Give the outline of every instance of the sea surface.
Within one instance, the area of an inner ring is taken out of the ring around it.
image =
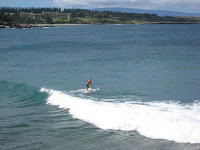
[[[38,149],[47,150],[200,150],[200,25],[185,25],[82,25],[58,26],[54,28],[22,29],[0,29],[0,150],[34,150]],[[91,78],[93,86],[90,91],[86,91],[86,81]]]

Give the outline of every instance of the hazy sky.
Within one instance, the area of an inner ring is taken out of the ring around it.
[[[55,7],[70,8],[74,7],[75,8],[91,8],[110,7],[115,7],[132,8],[160,10],[166,10],[179,11],[195,13],[200,13],[200,0],[0,0],[0,6],[22,7]]]

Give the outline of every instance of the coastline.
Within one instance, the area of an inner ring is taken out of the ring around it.
[[[114,24],[112,25],[119,24],[200,24],[200,22],[136,22],[132,23],[134,22],[126,23],[120,22],[122,23],[95,23],[81,24],[78,23],[76,24],[63,23],[59,24],[58,23],[56,24],[33,24],[31,25],[42,26],[48,26],[63,25],[101,25],[112,24],[110,25]]]
[[[99,23],[95,24],[34,24],[32,25],[41,26],[55,26],[59,25],[57,26],[62,25],[115,25],[119,24],[128,25],[143,24],[200,24],[199,22],[192,22],[194,23],[188,22],[147,22],[145,23],[115,23],[117,24],[113,23],[114,24],[110,23],[112,24],[107,23],[97,24]]]
[[[42,26],[50,26],[63,25],[92,25],[90,24],[35,24],[33,25]]]
[[[81,25],[119,25],[114,23],[112,24],[105,23],[99,24],[18,24],[2,23],[4,24],[0,24],[0,28],[15,28],[19,29],[30,28],[51,28],[57,26],[72,26],[76,25],[74,26]],[[143,25],[147,24],[151,25],[158,24],[200,24],[199,22],[143,22],[141,23],[119,23],[122,25]]]
[[[88,24],[16,24],[5,22],[4,22],[0,24],[0,28],[15,28],[19,29],[30,28],[45,28],[54,27],[60,25],[90,25]]]

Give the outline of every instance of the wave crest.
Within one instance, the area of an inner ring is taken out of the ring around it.
[[[114,103],[94,101],[89,99],[85,99],[71,96],[59,91],[52,90],[41,88],[40,92],[46,92],[50,95],[47,100],[47,104],[56,105],[60,108],[69,109],[69,113],[74,117],[91,123],[100,128],[105,129],[121,130],[128,131],[135,130],[144,136],[155,139],[164,139],[173,141],[181,143],[200,143],[200,103],[197,102],[190,105],[182,105],[178,103],[154,102],[120,103]]]

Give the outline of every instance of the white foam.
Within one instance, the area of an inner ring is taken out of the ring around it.
[[[157,139],[164,139],[173,141],[181,143],[200,143],[200,103],[196,103],[192,105],[182,105],[178,103],[168,102],[170,103],[160,102],[148,102],[144,103],[140,102],[134,103],[115,103],[92,101],[92,100],[75,97],[66,94],[60,91],[50,90],[41,87],[41,92],[46,92],[50,94],[47,100],[47,104],[56,105],[61,108],[69,109],[69,113],[74,117],[91,123],[100,128],[105,129],[123,130],[128,131],[134,130],[138,131],[142,135],[150,138]]]
[[[81,89],[69,91],[68,93],[90,93],[100,91],[100,89],[98,87],[97,89],[89,88],[87,89],[89,90],[85,89]]]

